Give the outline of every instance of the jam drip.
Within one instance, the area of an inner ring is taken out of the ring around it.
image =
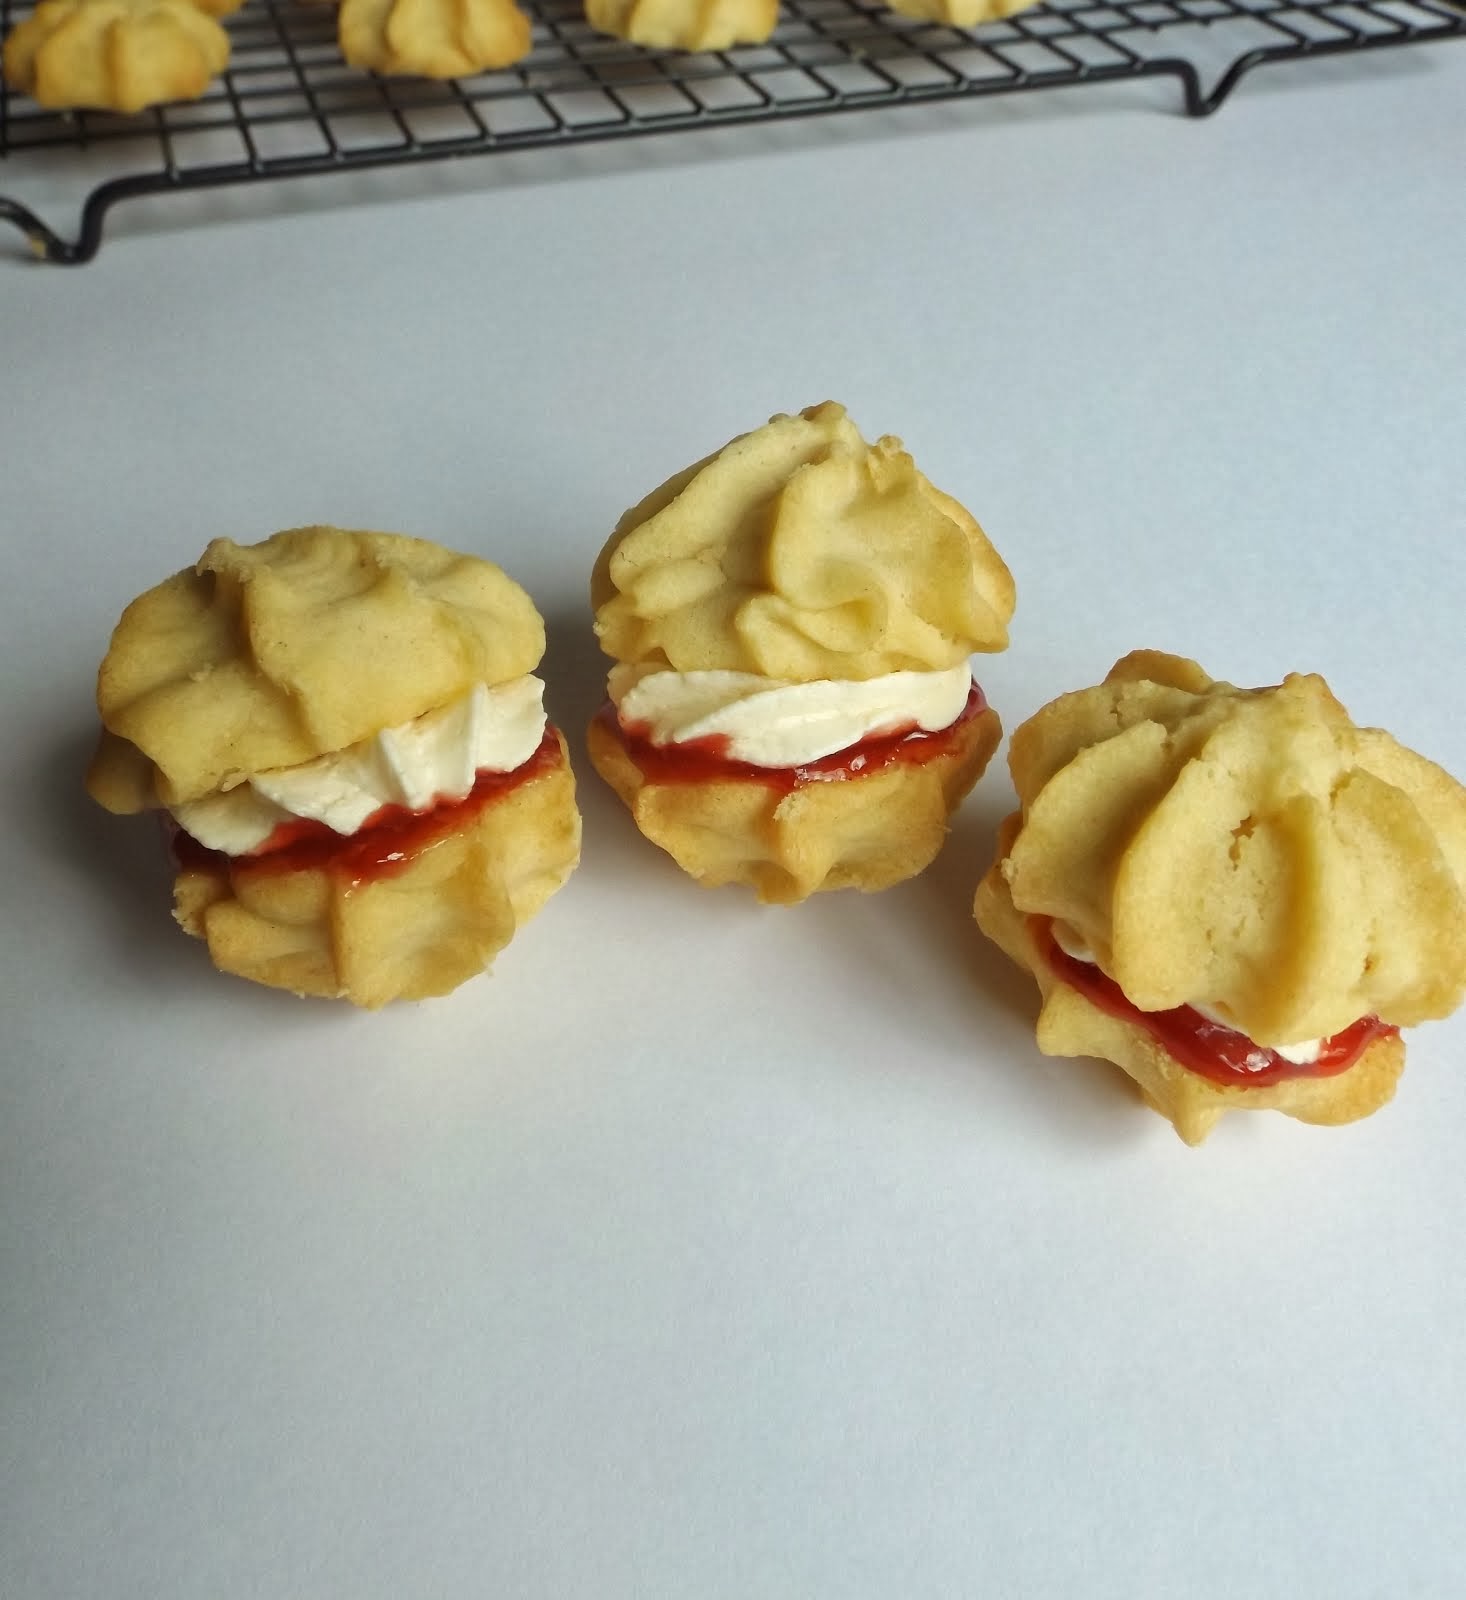
[[[421,813],[395,804],[382,807],[353,835],[344,836],[317,821],[299,820],[280,825],[256,852],[238,858],[207,848],[180,829],[176,831],[172,846],[180,868],[222,870],[237,878],[246,875],[327,869],[354,885],[400,873],[418,855],[458,829],[511,790],[552,770],[562,758],[557,732],[548,722],[541,743],[527,760],[510,772],[480,771],[470,792],[458,800],[442,801]]]
[[[655,745],[646,736],[645,726],[622,727],[613,704],[608,701],[596,714],[596,721],[620,740],[648,783],[681,784],[735,780],[758,782],[787,794],[805,783],[848,781],[901,764],[920,765],[944,753],[956,731],[988,708],[980,687],[974,682],[961,712],[946,728],[930,732],[912,727],[870,737],[824,757],[792,767],[769,768],[728,757],[728,736],[714,735],[677,744]]]
[[[1184,1067],[1223,1086],[1264,1087],[1290,1078],[1335,1076],[1351,1068],[1371,1042],[1399,1031],[1375,1017],[1365,1017],[1322,1042],[1318,1059],[1310,1064],[1297,1064],[1252,1041],[1249,1037],[1212,1020],[1189,1006],[1145,1013],[1129,1001],[1117,984],[1096,965],[1069,956],[1053,939],[1051,919],[1032,916],[1029,926],[1043,958],[1058,977],[1108,1014],[1143,1027]]]

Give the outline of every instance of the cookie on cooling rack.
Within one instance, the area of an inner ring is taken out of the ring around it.
[[[1035,5],[1038,0],[885,0],[890,9],[900,14],[914,19],[963,28],[971,28],[1011,16]]]
[[[590,726],[589,751],[597,770],[628,806],[639,829],[700,883],[750,885],[764,902],[793,903],[823,889],[881,890],[926,868],[944,841],[951,813],[979,777],[1000,739],[999,721],[972,680],[969,654],[1005,648],[1015,589],[1006,567],[968,511],[929,484],[894,437],[867,444],[840,405],[823,404],[793,416],[779,416],[669,480],[624,516],[596,564],[591,593],[601,647],[618,662],[609,675],[609,701]]]
[[[39,7],[11,30],[3,49],[3,74],[8,85],[50,109],[91,109],[133,113],[161,103],[198,98],[229,62],[229,38],[216,19],[190,0],[41,0]],[[221,14],[233,7],[211,6]]]
[[[215,539],[198,562],[137,598],[123,613],[98,676],[98,703],[104,729],[87,778],[90,794],[111,812],[166,811],[176,858],[175,917],[225,971],[300,994],[344,998],[364,1007],[442,994],[478,973],[560,886],[579,860],[580,821],[564,741],[546,721],[536,666],[544,650],[544,626],[529,597],[496,566],[415,538],[315,527],[284,532],[250,548]]]
[[[1320,676],[1291,675],[1279,686],[1247,691],[1212,680],[1193,662],[1147,650],[1121,659],[1100,685],[1060,697],[1015,731],[1008,758],[1022,808],[1002,828],[996,861],[978,889],[975,911],[982,930],[1034,976],[1044,996],[1037,1041],[1044,1054],[1105,1058],[1121,1067],[1187,1143],[1199,1143],[1228,1110],[1274,1109],[1306,1122],[1335,1125],[1371,1114],[1390,1098],[1405,1061],[1399,1028],[1448,1015],[1466,994],[1466,792],[1450,775],[1379,730],[1356,727]]]
[[[648,48],[699,52],[723,50],[741,44],[762,43],[770,37],[778,23],[778,0],[585,0],[585,19],[598,31]]]
[[[342,0],[338,16],[338,39],[343,56],[350,65],[387,76],[414,76],[450,80],[505,67],[527,55],[531,47],[531,23],[510,0]]]

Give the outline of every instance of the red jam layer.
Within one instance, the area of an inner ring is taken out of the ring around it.
[[[1181,1065],[1218,1084],[1248,1087],[1268,1086],[1290,1078],[1335,1076],[1351,1068],[1371,1042],[1399,1031],[1374,1017],[1363,1018],[1322,1042],[1317,1062],[1300,1065],[1258,1045],[1245,1035],[1209,1019],[1189,1006],[1147,1013],[1130,1003],[1118,985],[1094,964],[1077,960],[1062,950],[1053,938],[1051,918],[1031,917],[1030,929],[1043,957],[1056,975],[1109,1015],[1143,1026]]]
[[[655,745],[647,738],[645,725],[622,726],[609,700],[596,715],[596,720],[618,737],[648,783],[685,784],[731,779],[757,782],[786,793],[805,783],[845,781],[878,772],[899,764],[921,765],[944,753],[956,731],[988,708],[980,687],[974,682],[961,712],[948,727],[930,733],[913,726],[866,738],[838,752],[793,767],[767,768],[728,757],[728,736],[714,735],[674,745]]]
[[[560,764],[558,733],[548,722],[539,747],[525,762],[511,772],[480,771],[470,792],[461,799],[441,802],[422,812],[388,804],[372,814],[356,834],[345,836],[316,821],[299,820],[280,825],[255,853],[237,858],[205,847],[181,829],[176,831],[172,845],[180,867],[224,870],[235,876],[324,868],[357,884],[391,876],[403,870],[417,855],[460,827],[515,788],[542,775]]]

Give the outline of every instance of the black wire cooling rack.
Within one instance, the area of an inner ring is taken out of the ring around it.
[[[378,79],[345,66],[335,43],[335,8],[305,0],[251,0],[230,21],[231,66],[202,99],[129,117],[48,112],[0,85],[0,191],[27,191],[27,204],[0,192],[0,218],[18,226],[41,259],[78,264],[95,256],[110,207],[131,197],[302,175],[399,165],[501,151],[882,106],[1156,76],[1177,79],[1187,114],[1214,112],[1246,72],[1260,64],[1466,35],[1466,11],[1451,0],[1059,0],[970,31],[904,19],[868,0],[784,0],[780,24],[769,44],[698,55],[652,52],[598,35],[584,21],[580,0],[527,0],[535,28],[533,53],[511,69],[450,83]],[[33,208],[69,186],[79,219],[74,239],[59,235]],[[30,0],[0,0],[0,26],[7,27],[30,9]]]

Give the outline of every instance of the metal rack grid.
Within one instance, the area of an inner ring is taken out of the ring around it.
[[[1177,79],[1187,114],[1214,112],[1245,73],[1259,64],[1466,36],[1466,12],[1457,0],[1054,0],[1000,22],[966,31],[900,17],[871,0],[785,0],[780,24],[769,44],[696,55],[647,51],[595,33],[584,20],[580,0],[527,0],[534,21],[533,52],[511,69],[453,82],[377,78],[345,66],[336,45],[334,7],[295,0],[252,0],[230,20],[232,64],[201,100],[130,116],[50,113],[0,85],[0,192],[34,179],[44,189],[60,170],[84,185],[76,237],[63,238],[29,205],[0,193],[0,218],[20,227],[37,257],[54,262],[83,263],[96,255],[109,208],[125,198],[302,175],[399,165],[501,151],[885,106],[1158,76]],[[0,0],[0,26],[7,28],[30,8],[30,0]]]

